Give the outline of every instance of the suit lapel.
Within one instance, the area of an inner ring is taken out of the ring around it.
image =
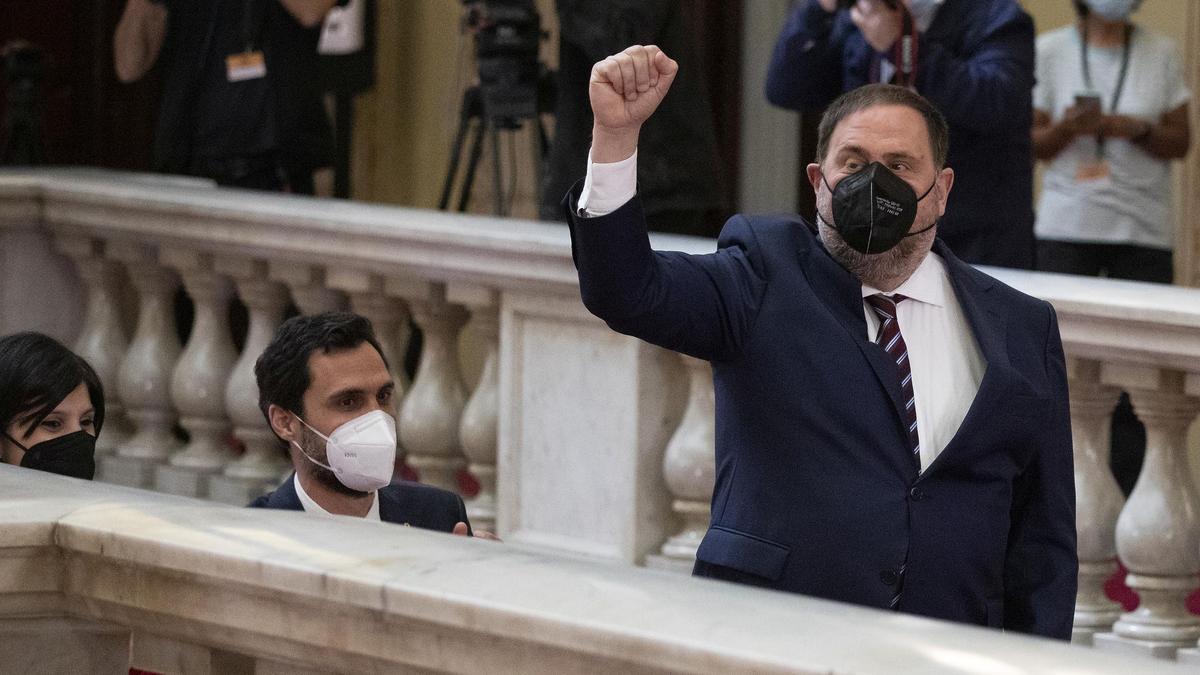
[[[926,476],[944,463],[945,458],[954,456],[968,439],[977,438],[976,431],[981,425],[989,425],[996,412],[1003,409],[1003,402],[1016,376],[1011,366],[1007,346],[1007,328],[1004,316],[995,309],[989,298],[989,293],[996,282],[991,278],[975,270],[955,257],[939,238],[935,243],[934,251],[945,261],[956,297],[979,347],[986,364],[980,387],[960,426],[938,457],[921,475]]]
[[[304,510],[295,489],[294,474],[292,474],[272,493],[267,502],[267,508],[300,511]]]
[[[811,245],[800,251],[804,272],[819,301],[826,307],[846,332],[848,339],[858,347],[892,404],[894,423],[902,437],[907,438],[904,420],[904,404],[896,365],[881,347],[868,338],[868,329],[864,313],[861,282],[838,263],[827,253],[815,237],[809,237]],[[907,475],[915,472],[914,464],[907,455],[894,458],[902,472]]]

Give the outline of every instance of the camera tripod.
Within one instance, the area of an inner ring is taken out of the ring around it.
[[[523,120],[517,117],[492,115],[486,110],[485,100],[481,87],[475,84],[464,91],[458,127],[453,144],[439,204],[439,210],[448,210],[458,176],[465,142],[471,133],[470,152],[458,197],[457,211],[466,212],[479,163],[483,150],[484,139],[487,135],[491,146],[494,199],[494,213],[499,216],[510,215],[512,205],[503,185],[503,164],[501,160],[501,133],[508,134],[511,143],[515,143],[515,135],[522,127]],[[540,180],[542,163],[548,151],[548,137],[539,115],[551,111],[550,96],[539,96],[535,115],[530,120],[534,125],[532,144],[535,190]],[[517,171],[513,165],[509,171]]]

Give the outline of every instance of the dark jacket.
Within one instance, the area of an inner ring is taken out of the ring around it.
[[[929,29],[917,41],[917,91],[932,102],[947,119],[950,135],[948,165],[956,171],[953,193],[938,233],[960,258],[971,263],[1031,269],[1034,252],[1032,189],[1033,164],[1030,131],[1032,123],[1032,89],[1034,82],[1034,23],[1014,0],[945,0]],[[830,16],[813,0],[798,3],[777,41],[765,92],[774,105],[809,112],[820,112],[841,93],[867,84],[879,57],[844,11]]]
[[[383,488],[377,491],[381,521],[437,531],[451,532],[457,522],[469,523],[464,503],[460,496],[442,489],[414,482],[402,481]],[[251,508],[263,508],[302,511],[303,507],[295,490],[293,474],[274,491],[258,498],[247,506]]]
[[[805,223],[793,217],[734,217],[726,224],[714,255],[651,251],[637,198],[611,214],[572,222],[573,248],[585,305],[617,331],[712,362],[716,405],[716,473],[710,527],[697,553],[696,574],[886,609],[902,580],[901,612],[1064,639],[1071,636],[1077,569],[1072,443],[1064,358],[1054,311],[1049,304],[1021,293],[959,261],[939,240],[934,249],[945,261],[955,293],[988,366],[980,388],[959,430],[935,461],[920,475],[912,460],[896,367],[880,346],[869,340],[859,280],[834,261]]]

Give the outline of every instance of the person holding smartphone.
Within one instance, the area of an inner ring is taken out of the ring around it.
[[[1034,23],[1015,0],[799,0],[779,35],[768,74],[766,95],[774,105],[819,115],[839,94],[869,83],[890,83],[908,87],[931,101],[949,122],[951,141],[948,163],[957,172],[956,194],[939,226],[939,235],[957,256],[970,263],[1029,269],[1034,265],[1032,154],[1029,135],[1034,67]]]
[[[1170,161],[1185,156],[1190,142],[1188,90],[1175,44],[1168,38],[1136,25],[1130,18],[1141,0],[1073,0],[1079,17],[1076,23],[1042,35],[1037,42],[1037,84],[1034,91],[1034,122],[1032,140],[1036,157],[1046,163],[1035,229],[1038,240],[1040,270],[1166,283],[1173,280],[1174,215]]]

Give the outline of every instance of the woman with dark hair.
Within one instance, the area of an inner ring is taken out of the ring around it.
[[[96,438],[102,426],[104,415],[104,396],[102,386],[94,370],[86,361],[52,338],[39,333],[23,332],[0,338],[0,457],[6,463],[78,478],[93,479],[95,467],[94,456]]]

